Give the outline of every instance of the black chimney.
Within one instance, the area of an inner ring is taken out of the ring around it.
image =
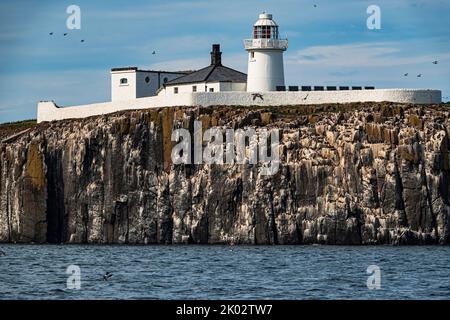
[[[211,65],[214,65],[221,66],[221,56],[222,52],[220,52],[220,44],[214,44],[212,45],[211,60]]]

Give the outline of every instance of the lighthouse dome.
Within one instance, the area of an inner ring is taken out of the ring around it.
[[[269,26],[278,27],[277,23],[273,20],[272,16],[273,15],[268,13],[262,12],[264,13],[259,14],[259,19],[255,22],[254,26]]]

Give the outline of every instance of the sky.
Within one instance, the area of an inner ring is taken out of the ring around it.
[[[0,8],[0,123],[35,118],[37,103],[42,100],[54,100],[59,106],[65,106],[110,101],[110,69],[114,67],[136,66],[140,68],[172,71],[203,68],[209,64],[212,43],[221,43],[223,65],[247,72],[247,55],[243,47],[243,39],[251,37],[252,26],[261,12],[270,12],[280,27],[280,36],[289,40],[289,48],[284,54],[286,85],[343,85],[374,86],[378,88],[428,88],[442,90],[443,101],[448,101],[450,94],[450,1],[446,0],[271,0],[186,0],[139,0],[131,1],[103,0],[41,1],[1,0]],[[81,13],[81,30],[68,30],[66,24],[69,14],[65,11],[69,5],[79,5]],[[370,15],[366,9],[371,5],[378,5],[381,13],[381,29],[369,30],[366,22]]]

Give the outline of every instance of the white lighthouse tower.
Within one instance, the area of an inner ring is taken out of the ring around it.
[[[244,45],[249,54],[248,64],[247,87],[247,92],[276,91],[277,86],[284,86],[283,52],[288,48],[288,40],[279,38],[278,24],[272,19],[272,15],[267,13],[262,13],[254,25],[253,30],[253,38],[244,40]]]

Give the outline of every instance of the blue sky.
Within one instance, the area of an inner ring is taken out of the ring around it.
[[[379,88],[401,87],[416,88],[435,88],[443,91],[443,97],[450,97],[450,1],[440,0],[339,0],[282,0],[272,1],[250,0],[195,0],[87,1],[37,1],[1,0],[0,6],[0,122],[36,118],[36,105],[39,100],[54,100],[59,106],[74,105],[110,100],[110,88],[109,71],[111,67],[136,66],[142,68],[172,70],[201,68],[208,65],[211,43],[220,43],[223,51],[223,63],[246,73],[247,57],[241,40],[251,35],[251,27],[261,11],[271,12],[280,26],[280,34],[289,38],[289,48],[285,55],[286,85],[373,85]],[[81,7],[81,30],[66,30],[67,8],[71,3]],[[374,4],[381,8],[381,30],[370,30],[366,28],[367,7]],[[440,60],[437,65],[432,64],[432,60]],[[415,76],[423,73],[421,79]]]

